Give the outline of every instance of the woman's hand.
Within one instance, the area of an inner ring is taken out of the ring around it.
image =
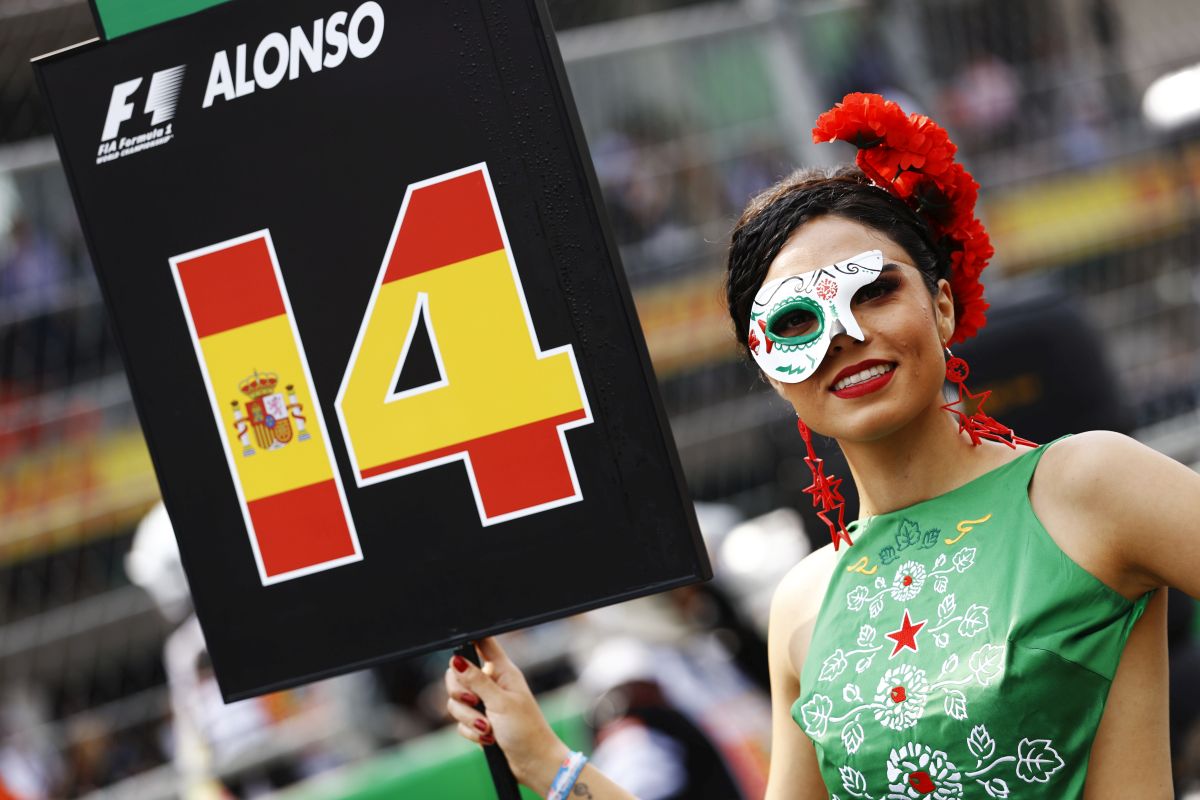
[[[543,795],[547,793],[559,765],[570,752],[553,731],[543,715],[521,672],[509,659],[495,638],[489,637],[476,643],[483,665],[481,669],[460,656],[453,656],[445,675],[448,713],[458,722],[458,731],[464,738],[481,745],[499,744],[515,777],[522,783]],[[486,708],[485,713],[474,709],[481,699]]]

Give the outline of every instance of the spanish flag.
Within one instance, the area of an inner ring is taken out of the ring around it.
[[[172,258],[172,268],[231,473],[239,497],[261,579],[266,585],[361,560],[361,551],[325,429],[323,418],[268,231],[262,231]]]

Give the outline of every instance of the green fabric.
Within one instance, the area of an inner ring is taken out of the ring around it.
[[[1026,490],[1046,444],[944,495],[850,526],[854,546],[842,548],[815,627],[792,716],[814,743],[821,771],[832,797],[883,800],[957,800],[961,798],[1076,798],[1082,796],[1090,749],[1125,640],[1150,595],[1132,603],[1076,564],[1056,545],[1034,514]]]

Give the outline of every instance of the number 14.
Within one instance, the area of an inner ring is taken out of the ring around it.
[[[340,430],[359,488],[457,461],[463,461],[482,525],[487,526],[582,500],[564,431],[593,421],[571,345],[541,350],[485,163],[409,185],[334,404]],[[174,257],[169,260],[264,586],[363,559],[269,230],[264,230]],[[438,376],[425,384],[396,389],[415,341],[431,343]]]

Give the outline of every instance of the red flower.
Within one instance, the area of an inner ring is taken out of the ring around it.
[[[882,144],[888,131],[907,120],[904,112],[895,102],[886,100],[877,94],[861,93],[852,93],[845,96],[842,101],[817,118],[813,131],[814,142],[818,143],[836,140],[846,141],[861,149],[870,148]]]
[[[967,339],[985,324],[986,304],[979,278],[994,252],[984,227],[974,215],[979,186],[970,174],[953,160],[957,150],[944,129],[925,115],[908,115],[895,103],[876,94],[852,93],[817,119],[812,135],[816,143],[841,139],[859,148],[855,161],[871,181],[908,203],[930,226],[936,239],[951,252],[951,282],[959,319],[951,344]]]
[[[956,322],[955,332],[947,344],[951,345],[964,341],[977,333],[986,323],[985,313],[989,305],[983,298],[983,287],[976,278],[972,278],[956,271],[951,276],[951,286],[955,300]]]

